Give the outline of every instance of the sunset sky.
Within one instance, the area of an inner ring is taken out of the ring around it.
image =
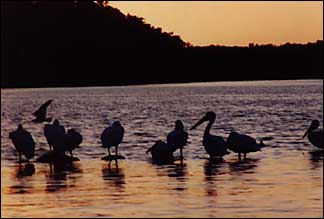
[[[288,42],[303,43],[312,42],[323,38],[323,1],[283,1],[273,2],[269,1],[265,2],[232,1],[110,1],[110,5],[119,9],[126,14],[128,13],[145,18],[145,22],[149,23],[156,27],[160,27],[165,31],[180,35],[183,40],[194,45],[208,45],[212,44],[234,46],[232,45],[245,46],[252,42],[262,44],[272,43],[277,45]]]

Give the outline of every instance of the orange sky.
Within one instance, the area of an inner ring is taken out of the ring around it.
[[[110,5],[119,9],[125,14],[129,13],[135,15],[145,18],[145,21],[156,27],[160,27],[165,31],[180,35],[182,39],[195,45],[208,45],[212,44],[225,45],[241,45],[245,46],[252,42],[262,44],[272,43],[273,44],[282,44],[288,42],[304,43],[323,39],[323,1],[286,1],[268,2],[262,1],[258,2],[254,1],[162,1],[110,1]]]

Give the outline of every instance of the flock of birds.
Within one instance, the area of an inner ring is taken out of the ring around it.
[[[246,154],[259,151],[265,146],[261,140],[258,144],[255,139],[247,135],[231,132],[226,141],[221,136],[210,135],[210,130],[216,118],[215,112],[207,112],[196,124],[192,126],[190,130],[193,130],[205,122],[209,121],[204,132],[202,143],[207,153],[212,158],[217,158],[222,159],[222,157],[230,153],[229,150],[238,154],[239,161],[241,161],[241,153],[246,160]],[[67,158],[73,160],[73,150],[79,147],[83,140],[82,135],[74,129],[70,129],[66,132],[64,126],[60,125],[56,118],[52,124],[46,124],[44,128],[44,134],[48,143],[50,150],[44,157],[49,161],[62,161]],[[187,142],[189,133],[184,130],[184,126],[181,120],[175,121],[175,129],[168,134],[166,142],[160,140],[156,141],[154,145],[147,150],[146,153],[151,153],[153,160],[167,161],[173,159],[173,153],[178,149],[180,149],[181,160],[183,157],[183,149]],[[119,121],[115,121],[112,125],[104,129],[101,135],[102,146],[107,148],[108,152],[106,159],[114,159],[123,158],[117,154],[119,144],[123,141],[124,129]],[[35,147],[35,143],[31,134],[26,131],[20,123],[17,129],[9,134],[9,137],[12,141],[19,155],[19,162],[22,162],[21,156],[24,155],[28,162],[34,155]],[[312,144],[317,147],[323,149],[323,130],[319,129],[319,120],[313,120],[310,126],[302,138],[307,137]],[[47,108],[53,100],[48,100],[33,114],[36,118],[32,122],[38,123],[47,122],[51,122],[53,118],[47,118],[46,114]],[[110,148],[115,146],[115,155],[111,155]],[[70,152],[71,157],[65,155],[66,151]]]

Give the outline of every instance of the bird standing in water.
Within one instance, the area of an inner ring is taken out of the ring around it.
[[[69,129],[67,132],[66,139],[66,150],[70,152],[71,157],[73,158],[72,150],[73,150],[78,147],[81,143],[83,139],[81,134],[73,129]]]
[[[53,124],[46,124],[44,128],[44,134],[49,146],[50,150],[51,151],[52,151],[53,143],[55,136],[54,137],[55,130],[52,130],[55,128],[54,125],[55,122],[56,120],[53,123]]]
[[[318,120],[313,120],[310,126],[303,136],[304,139],[307,134],[308,139],[311,143],[313,145],[318,148],[323,149],[323,130],[318,128],[320,124]]]
[[[188,133],[184,131],[184,126],[181,120],[177,120],[175,123],[175,129],[168,134],[167,137],[167,144],[168,144],[173,148],[173,152],[177,150],[178,149],[180,149],[180,153],[182,159],[183,157],[183,151],[182,153],[183,147],[187,144],[188,134]]]
[[[53,152],[58,153],[63,153],[65,150],[66,132],[64,126],[60,125],[59,121],[56,118],[53,123],[54,124],[49,124],[45,125],[44,129],[44,133],[51,150],[51,147],[53,147]]]
[[[118,152],[117,152],[119,144],[122,142],[124,134],[124,129],[122,125],[121,125],[119,121],[115,121],[113,124],[105,129],[104,130],[101,135],[101,139],[102,145],[108,149],[108,155],[111,156],[110,151],[110,147],[115,146],[115,154],[117,158]]]
[[[169,162],[173,161],[173,157],[174,147],[173,147],[161,140],[157,140],[153,146],[149,148],[146,152],[147,153],[151,152],[152,158],[154,161],[163,162]]]
[[[203,144],[207,153],[209,154],[211,158],[222,158],[222,156],[229,154],[229,151],[227,150],[226,143],[222,137],[213,135],[210,134],[210,129],[216,118],[216,114],[214,112],[210,111],[206,113],[204,117],[199,120],[191,129],[192,130],[194,129],[206,121],[209,121],[205,129],[203,139]]]
[[[236,133],[238,132],[231,132],[228,138],[227,137],[227,142],[226,142],[228,149],[236,153],[238,153],[238,158],[240,162],[241,160],[241,153],[245,154],[244,155],[244,160],[246,160],[246,155],[247,153],[261,151],[261,147],[264,146],[262,139],[260,143],[261,144],[257,144],[256,140],[253,138],[247,135]]]
[[[21,154],[23,154],[27,159],[27,163],[33,156],[34,158],[35,144],[35,143],[30,133],[23,128],[21,124],[19,124],[17,130],[14,131],[9,133],[9,137],[12,141],[16,149],[19,154],[19,162],[22,162],[21,158]]]
[[[46,117],[47,112],[47,108],[51,103],[54,100],[49,100],[47,101],[39,107],[39,109],[32,114],[35,116],[37,117],[31,121],[37,123],[46,122],[51,122],[52,120],[52,118],[50,117]]]

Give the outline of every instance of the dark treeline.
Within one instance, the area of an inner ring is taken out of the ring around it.
[[[9,1],[1,1],[1,87],[36,87],[59,86],[92,86],[182,82],[205,81],[246,80],[282,79],[300,79],[323,78],[323,40],[303,45],[297,44],[287,44],[279,46],[267,45],[250,45],[246,47],[235,47],[215,46],[197,47],[185,42],[178,36],[163,31],[144,22],[143,18],[122,14],[119,10],[109,6],[104,7],[92,2],[23,1],[19,2]]]

